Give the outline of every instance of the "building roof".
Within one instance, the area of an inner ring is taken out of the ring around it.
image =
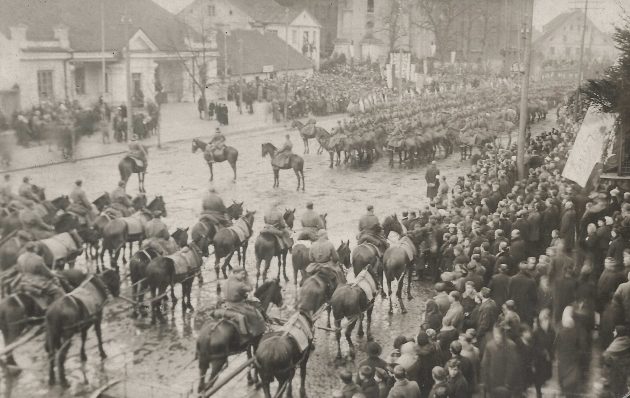
[[[289,23],[299,16],[304,10],[289,7],[287,8],[281,6],[273,0],[229,0],[233,5],[237,7],[242,11],[248,14],[252,18],[258,22],[267,24],[270,23],[277,23],[284,24]],[[288,10],[288,21],[287,18],[286,10]]]
[[[101,23],[100,5],[102,0],[0,0],[2,12],[0,12],[0,32],[10,38],[10,27],[22,24],[27,25],[26,39],[33,41],[46,41],[55,40],[53,28],[62,25],[67,26],[71,50],[85,52],[101,51],[100,29]],[[185,38],[190,30],[172,14],[150,0],[108,0],[104,2],[105,36],[105,50],[121,50],[140,28],[161,51],[186,50]],[[127,37],[121,20],[126,10],[131,20]]]
[[[256,30],[249,30],[238,29],[232,30],[227,39],[228,67],[232,75],[238,75],[240,72],[241,60],[239,49],[241,41],[243,48],[243,74],[250,74],[263,73],[263,67],[269,66],[273,66],[273,71],[281,71],[285,70],[287,62],[287,49],[288,47],[289,70],[300,70],[309,69],[313,67],[312,61],[294,49],[278,37],[275,33],[269,32],[261,33]],[[225,50],[224,40],[226,36],[219,33],[217,36],[217,46],[220,54],[219,65],[223,65],[223,58]]]
[[[572,11],[563,13],[557,16],[549,22],[543,26],[543,33],[538,37],[534,40],[533,44],[535,47],[543,43],[559,29],[563,27],[568,21],[577,16],[582,21],[584,17],[583,11],[579,10],[574,10]],[[603,33],[589,18],[588,20],[588,24],[590,28],[604,36],[610,38],[607,34]],[[612,44],[612,39],[610,39],[610,43]]]

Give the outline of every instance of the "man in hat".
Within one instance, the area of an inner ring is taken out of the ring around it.
[[[227,213],[227,209],[222,199],[216,190],[211,186],[204,194],[202,198],[202,206],[201,219],[207,219],[212,224],[216,226],[219,225],[223,227],[231,226],[232,224],[230,217]]]
[[[26,250],[17,259],[16,266],[16,270],[19,274],[12,284],[16,292],[20,292],[32,295],[36,297],[44,297],[48,305],[57,299],[64,296],[65,293],[57,277],[46,265],[43,258],[40,255],[40,251],[36,242],[28,242],[23,249]]]
[[[410,381],[407,377],[407,373],[404,367],[398,364],[394,369],[394,373],[395,381],[394,385],[388,394],[388,398],[420,398],[421,396],[420,389],[418,385],[415,381]]]
[[[309,201],[306,205],[306,210],[303,214],[301,218],[302,230],[298,236],[298,240],[310,240],[314,242],[318,239],[318,231],[325,228],[324,222],[322,217],[312,209],[314,208],[313,202]]]
[[[161,220],[162,213],[159,209],[152,212],[154,217],[145,224],[145,238],[146,240],[143,245],[143,248],[150,247],[157,251],[161,255],[171,254],[173,250],[169,247],[168,243],[170,239],[170,235],[168,231],[168,228],[165,223]]]
[[[523,261],[519,263],[519,272],[510,278],[508,285],[508,295],[509,299],[514,301],[517,313],[522,321],[531,326],[536,313],[537,306],[538,286],[531,274],[535,268],[535,262],[533,266]]]
[[[343,398],[353,398],[356,394],[361,393],[361,388],[353,380],[352,373],[348,370],[346,368],[342,368],[339,372],[339,377],[343,385],[342,390],[341,390]]]
[[[482,359],[481,368],[482,375],[481,380],[488,395],[493,396],[494,392],[501,388],[507,388],[508,391],[515,387],[519,377],[518,370],[518,353],[515,343],[506,337],[505,332],[501,324],[496,324],[493,329],[492,338],[486,345]]]
[[[290,134],[286,134],[284,143],[282,145],[276,153],[276,154],[272,160],[272,164],[277,167],[282,168],[287,166],[289,162],[292,155],[292,149],[293,145],[290,138]]]
[[[310,263],[305,270],[308,275],[312,275],[320,271],[324,271],[331,279],[335,279],[337,284],[345,282],[345,277],[342,271],[338,266],[339,258],[338,254],[333,244],[328,239],[327,231],[322,229],[317,232],[318,237],[317,241],[313,243],[309,250],[309,259]]]
[[[357,383],[361,390],[364,397],[367,398],[379,398],[379,386],[374,377],[375,375],[375,369],[369,366],[365,365],[359,367]]]
[[[88,199],[86,194],[82,187],[82,180],[78,179],[80,180],[76,180],[75,185],[72,191],[69,196],[69,198],[72,202],[72,205],[68,209],[68,210],[76,213],[80,216],[84,216],[86,219],[88,225],[91,225],[95,217],[95,215],[92,209],[92,203]]]
[[[492,328],[498,319],[500,312],[499,307],[495,301],[491,298],[491,290],[487,287],[483,287],[480,292],[481,302],[478,308],[476,323],[477,334],[479,337],[479,347],[482,353],[488,337],[487,335],[491,332]]]
[[[146,148],[136,140],[139,138],[134,134],[131,139],[128,145],[128,153],[127,155],[135,161],[137,166],[142,170],[146,170],[148,165],[148,154]]]
[[[527,252],[526,243],[521,237],[520,229],[513,229],[511,234],[510,255],[515,264],[517,264],[527,259]]]
[[[381,251],[380,254],[384,253],[388,246],[386,238],[382,234],[382,227],[377,217],[374,213],[374,208],[372,205],[368,205],[366,214],[361,217],[359,221],[359,235],[356,237],[359,245],[365,242],[371,243]]]
[[[448,389],[448,396],[454,398],[471,398],[472,396],[471,390],[474,390],[474,386],[470,386],[468,381],[461,370],[462,363],[459,359],[449,359],[446,365],[448,373],[447,383]],[[460,342],[453,342],[458,344]]]
[[[120,212],[121,216],[127,216],[131,214],[131,209],[133,205],[129,197],[125,191],[125,185],[126,185],[124,181],[119,181],[117,188],[113,190],[110,194],[111,203],[111,207]]]
[[[210,162],[215,162],[215,156],[222,154],[225,148],[226,139],[220,130],[218,126],[215,131],[215,134],[206,148],[205,152],[208,156]]]
[[[276,236],[280,251],[281,250],[285,250],[292,246],[292,241],[290,231],[284,219],[283,213],[278,208],[280,203],[276,201],[268,209],[264,216],[264,223],[263,232]]]
[[[565,204],[565,209],[562,215],[560,223],[560,231],[559,229],[560,236],[565,242],[565,246],[566,250],[570,252],[575,245],[576,226],[577,218],[576,211],[572,202],[568,200]]]
[[[18,193],[20,197],[26,204],[34,202],[36,203],[40,203],[40,199],[36,194],[33,186],[30,182],[30,177],[24,177],[23,182],[18,189]]]
[[[434,199],[437,195],[439,186],[439,181],[438,176],[440,175],[440,171],[438,169],[435,161],[432,161],[430,166],[427,170],[425,174],[425,180],[427,184],[427,196],[430,200]]]
[[[500,263],[498,267],[499,272],[492,277],[488,286],[491,292],[490,296],[496,303],[499,308],[508,300],[509,291],[508,290],[509,282],[510,278],[508,265],[504,263]]]
[[[22,225],[22,229],[31,234],[35,240],[39,240],[46,239],[54,235],[54,227],[45,222],[39,212],[34,209],[32,205],[27,205],[19,211],[18,217]]]
[[[262,335],[265,330],[265,320],[262,314],[256,307],[255,302],[248,300],[248,295],[253,289],[249,280],[247,270],[239,268],[232,271],[227,280],[225,287],[225,310],[224,315],[237,321],[241,335],[256,337]]]

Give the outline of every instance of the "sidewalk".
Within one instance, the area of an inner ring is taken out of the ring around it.
[[[161,145],[200,138],[207,139],[212,136],[219,125],[216,120],[200,120],[195,103],[174,103],[163,105],[162,110],[160,136]],[[221,126],[221,131],[228,136],[233,135],[257,132],[286,130],[290,129],[290,122],[273,123],[270,116],[265,120],[264,108],[266,103],[254,103],[254,114],[250,115],[246,113],[240,114],[232,101],[229,105],[229,126]],[[16,146],[12,155],[12,163],[9,169],[0,168],[0,173],[12,172],[32,168],[48,166],[54,164],[68,162],[62,158],[60,151],[53,146],[49,151],[47,144],[27,148]],[[76,161],[100,157],[124,154],[127,150],[128,144],[124,142],[120,143],[114,142],[104,145],[100,131],[89,137],[83,137],[78,144],[76,155]],[[157,146],[157,136],[152,136],[140,142],[152,148]],[[337,120],[347,116],[339,114],[316,118],[319,121]]]

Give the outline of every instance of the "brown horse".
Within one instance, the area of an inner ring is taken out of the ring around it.
[[[161,255],[158,251],[151,247],[148,248],[134,253],[129,262],[129,272],[132,290],[132,295],[133,299],[136,303],[131,317],[143,316],[147,315],[146,314],[141,304],[144,298],[144,291],[148,286],[145,277],[146,268],[151,261]],[[188,236],[188,228],[183,229],[179,228],[171,235],[178,249],[187,246]]]
[[[216,233],[218,229],[223,228],[219,225],[215,225],[207,218],[201,217],[197,223],[191,228],[191,236],[192,240],[195,240],[201,236],[207,236],[210,240],[212,242]],[[243,202],[238,202],[234,201],[231,205],[226,208],[226,214],[229,216],[231,220],[235,220],[241,217],[243,212]]]
[[[371,244],[362,243],[353,249],[352,254],[352,263],[356,276],[362,270],[369,266],[375,266],[376,262],[382,260],[377,252]],[[398,233],[398,235],[402,235],[403,231],[402,225],[395,214],[394,215],[388,216],[384,219],[382,224],[383,236],[387,237],[391,231]]]
[[[228,279],[226,271],[227,267],[231,268],[230,261],[234,253],[242,249],[243,253],[242,262],[243,268],[245,268],[246,255],[249,239],[253,232],[252,228],[253,226],[255,211],[246,211],[246,214],[236,221],[234,226],[227,228],[221,229],[215,234],[214,241],[215,269],[218,282],[219,279],[219,269],[221,268],[224,278]],[[225,258],[223,266],[219,266],[221,258]],[[235,231],[239,228],[243,236],[241,236]],[[220,290],[220,284],[217,282],[217,290]]]
[[[294,154],[290,156],[290,160],[287,166],[281,169],[293,169],[296,175],[297,179],[297,191],[299,191],[301,185],[303,192],[305,189],[304,170],[304,160],[299,156]],[[262,155],[263,159],[266,155],[269,155],[272,163],[272,167],[274,175],[274,182],[273,187],[275,188],[279,187],[279,170],[282,168],[273,165],[273,160],[278,150],[273,144],[269,143],[263,143],[262,146]]]
[[[103,307],[109,294],[117,298],[120,292],[120,278],[117,272],[111,270],[107,270],[102,273],[87,278],[77,289],[52,303],[46,311],[46,328],[47,332],[46,347],[49,358],[49,385],[55,385],[55,367],[57,363],[60,383],[64,387],[70,386],[65,376],[65,359],[70,346],[72,337],[76,332],[81,332],[81,348],[80,355],[81,361],[86,361],[85,344],[88,329],[93,325],[96,333],[101,360],[107,357],[102,345],[101,323]]]
[[[298,241],[291,249],[292,256],[292,260],[294,283],[297,287],[297,282],[298,274],[300,274],[303,281],[306,277],[305,269],[310,264],[309,254],[310,248],[306,246],[302,243]],[[326,221],[327,213],[319,216],[324,224],[324,229],[326,229],[327,222]],[[298,234],[298,239],[300,237]]]
[[[256,270],[257,270],[256,279],[256,287],[258,285],[261,274],[260,267],[262,261],[265,261],[265,266],[262,275],[263,283],[266,279],[266,276],[269,269],[272,258],[277,257],[278,259],[278,274],[277,279],[280,280],[281,270],[285,271],[283,273],[285,281],[289,281],[289,280],[286,274],[286,259],[289,249],[280,250],[277,240],[277,237],[271,234],[261,231],[255,242]],[[289,229],[293,228],[295,216],[295,209],[286,209],[283,215],[283,218]]]
[[[396,294],[403,314],[407,313],[402,297],[402,290],[404,282],[405,271],[408,275],[407,286],[407,292],[408,300],[412,300],[411,290],[413,266],[415,258],[417,254],[416,248],[414,243],[409,237],[402,237],[399,242],[389,247],[385,252],[383,258],[383,269],[385,274],[389,300],[389,315],[393,314],[392,299],[392,293],[391,284],[393,280],[397,280],[398,284]]]
[[[321,154],[324,148],[322,142],[328,139],[330,135],[326,130],[321,127],[315,125],[314,123],[304,124],[298,120],[294,120],[291,125],[292,128],[297,128],[303,141],[304,145],[304,154],[310,153],[309,142],[310,139],[316,139],[320,145],[317,154]]]
[[[257,347],[262,335],[256,336],[249,336],[243,339],[236,325],[225,318],[212,320],[205,323],[199,333],[196,346],[196,355],[199,361],[200,380],[198,389],[200,393],[213,385],[219,373],[227,362],[229,356],[243,352],[247,352],[247,357],[251,358]],[[279,281],[274,279],[266,282],[256,289],[254,296],[260,300],[260,310],[265,314],[272,303],[278,307],[283,306],[282,290]],[[207,370],[211,367],[210,379],[206,385],[205,381]],[[248,372],[248,382],[253,383],[256,377],[252,379],[251,372]]]
[[[121,179],[126,185],[129,179],[132,174],[138,174],[139,191],[144,193],[146,191],[144,186],[144,182],[147,164],[145,163],[143,167],[139,167],[134,159],[129,156],[126,156],[119,162],[118,167]],[[148,154],[148,149],[145,145],[145,150]]]
[[[21,336],[26,327],[39,323],[43,320],[46,308],[42,308],[31,295],[24,293],[16,293],[0,301],[0,329],[3,335],[5,346],[9,345]],[[62,283],[62,284],[67,293],[79,286],[85,279],[87,275],[81,271],[75,269],[63,271],[59,274],[62,280],[68,283]],[[12,353],[8,353],[6,357],[8,365],[17,366]]]
[[[197,150],[201,150],[204,154],[204,158],[209,166],[211,176],[209,181],[213,181],[213,162],[222,162],[227,161],[230,165],[233,171],[234,176],[233,180],[236,181],[237,175],[236,169],[236,165],[238,158],[238,150],[230,146],[226,146],[221,154],[214,154],[214,156],[210,156],[205,152],[206,148],[209,144],[204,142],[199,139],[192,139],[192,153],[196,153]]]

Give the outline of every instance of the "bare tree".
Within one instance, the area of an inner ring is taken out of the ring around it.
[[[389,5],[389,10],[380,20],[378,26],[380,27],[374,32],[386,32],[387,36],[387,42],[389,53],[394,52],[397,48],[398,41],[409,33],[405,23],[407,17],[406,13],[409,9],[406,5],[404,0],[392,0]],[[414,0],[406,0],[410,2]]]

